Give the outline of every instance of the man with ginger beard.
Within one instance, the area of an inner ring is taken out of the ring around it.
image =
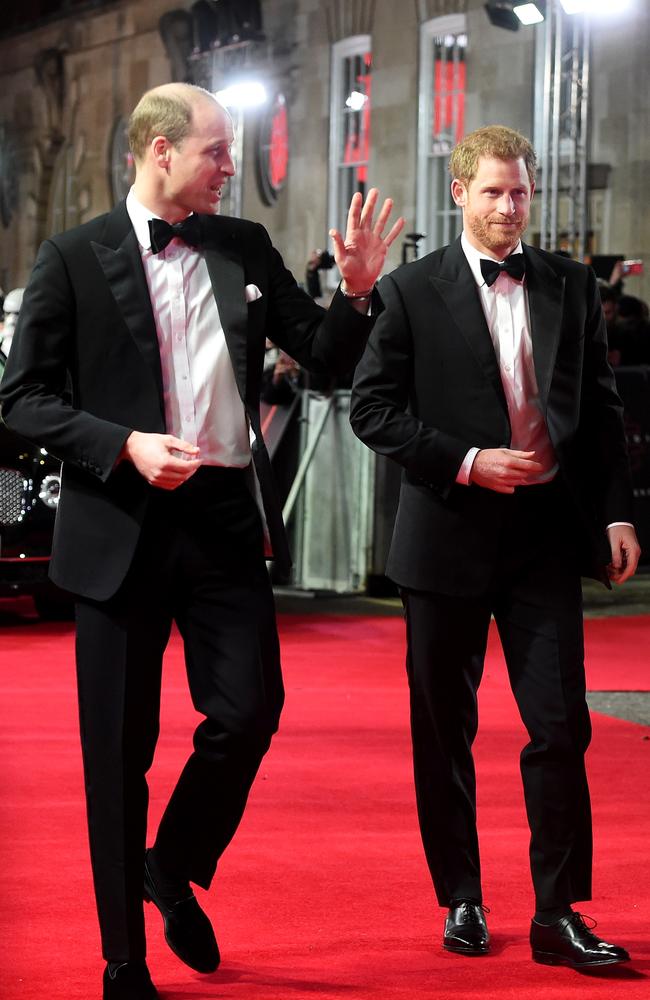
[[[209,887],[222,854],[238,827],[255,774],[278,726],[284,696],[273,601],[264,555],[273,556],[286,572],[290,563],[279,503],[261,430],[259,400],[267,336],[309,372],[343,374],[354,368],[375,319],[366,315],[389,246],[404,225],[400,219],[384,234],[392,203],[387,198],[375,221],[378,190],[353,195],[345,237],[333,230],[334,253],[343,279],[327,313],[301,291],[261,225],[217,215],[223,187],[233,175],[231,118],[210,92],[185,84],[167,84],[146,93],[131,114],[128,136],[136,163],[136,180],[127,198],[109,213],[43,243],[29,282],[0,396],[7,425],[63,460],[62,486],[50,572],[55,582],[76,595],[78,689],[92,865],[104,957],[103,1000],[154,1000],[158,995],[146,966],[143,900],[151,901],[162,913],[166,941],[179,959],[199,973],[213,973],[221,960],[215,934],[190,885]],[[146,856],[147,783],[158,734],[162,656],[174,621],[182,634],[190,694],[201,717],[190,752]]]
[[[514,695],[530,740],[521,753],[521,770],[530,832],[530,861],[535,901],[529,939],[535,961],[581,968],[626,962],[627,952],[598,938],[571,904],[591,898],[592,833],[584,757],[591,735],[586,705],[580,575],[621,583],[635,572],[640,552],[631,520],[632,499],[620,401],[607,360],[606,334],[595,276],[583,264],[521,244],[535,187],[535,154],[527,138],[508,128],[490,125],[466,136],[450,155],[451,195],[463,214],[463,233],[455,243],[392,272],[378,286],[384,305],[355,375],[351,413],[352,427],[365,444],[403,465],[403,482],[386,573],[400,586],[406,614],[407,658],[417,806],[425,853],[440,906],[447,908],[442,945],[451,952],[482,956],[490,950],[480,872],[472,744],[478,727],[477,700],[491,615],[496,622]]]

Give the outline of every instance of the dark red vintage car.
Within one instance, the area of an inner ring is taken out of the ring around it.
[[[7,429],[0,420],[0,597],[15,596],[27,593],[32,595],[38,611],[44,617],[68,617],[71,612],[71,600],[48,581],[47,573],[51,549],[54,523],[60,488],[60,463],[45,451],[23,440]],[[0,351],[0,379],[4,371],[5,357]]]

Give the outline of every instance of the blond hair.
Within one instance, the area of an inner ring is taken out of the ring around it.
[[[452,179],[457,179],[468,185],[476,175],[480,157],[493,158],[505,161],[523,159],[531,185],[535,182],[537,162],[535,152],[529,140],[522,134],[508,127],[500,125],[490,125],[478,129],[466,135],[453,150],[450,157],[448,167]]]
[[[158,135],[164,136],[174,146],[178,148],[190,133],[193,119],[193,107],[199,94],[214,99],[212,94],[203,88],[189,84],[175,83],[155,88],[145,93],[134,109],[129,119],[128,130],[129,147],[137,163],[141,163],[153,138]]]

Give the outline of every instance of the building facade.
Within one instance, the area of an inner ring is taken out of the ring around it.
[[[547,156],[528,236],[530,242],[571,251],[646,260],[650,271],[650,78],[650,8],[645,0],[631,0],[620,14],[590,19],[588,38],[576,41],[576,19],[565,18],[560,39],[543,24],[510,31],[491,24],[481,0],[262,0],[262,4],[206,0],[32,0],[21,15],[0,13],[0,286],[6,290],[25,283],[42,238],[108,210],[128,189],[132,169],[124,139],[125,120],[143,90],[174,79],[187,79],[218,90],[243,81],[262,83],[267,90],[266,104],[234,111],[240,177],[225,208],[263,223],[299,279],[312,249],[326,249],[328,228],[345,226],[345,209],[352,192],[377,185],[407,219],[406,238],[393,247],[387,268],[455,238],[461,221],[449,198],[446,164],[450,147],[467,131],[491,121],[511,125],[545,144],[556,126],[554,158]],[[577,44],[588,57],[551,100],[545,63],[551,42],[563,66]],[[650,299],[650,274],[630,276],[625,290]],[[576,245],[577,220],[584,208],[584,248]],[[549,208],[553,165],[556,185]],[[572,154],[581,143],[578,160],[571,166]]]

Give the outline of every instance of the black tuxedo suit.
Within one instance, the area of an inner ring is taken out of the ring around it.
[[[259,763],[278,724],[283,695],[272,595],[265,567],[263,522],[254,498],[256,477],[273,554],[286,568],[289,556],[269,460],[261,435],[259,401],[266,337],[311,371],[344,373],[356,364],[373,321],[357,313],[339,292],[327,314],[299,289],[262,227],[242,220],[201,216],[202,245],[238,390],[255,437],[250,470],[203,467],[174,492],[151,488],[128,461],[116,462],[129,431],[166,432],[159,347],[140,250],[124,203],[108,214],[43,243],[27,291],[0,395],[3,417],[10,428],[41,445],[63,460],[63,480],[51,568],[53,581],[77,595],[77,667],[92,860],[104,952],[111,962],[144,957],[142,885],[147,803],[146,774],[157,739],[161,659],[174,620],[184,638],[189,684],[195,707],[205,718],[194,734],[194,748],[164,814],[155,843],[157,860],[169,874],[208,886],[221,853],[235,831]],[[262,297],[246,303],[245,285],[257,285]]]
[[[63,485],[51,571],[53,581],[70,591],[103,601],[117,590],[131,562],[147,504],[147,485],[128,463],[113,468],[130,429],[165,433],[160,359],[151,303],[135,235],[123,202],[108,214],[43,243],[21,311],[20,330],[2,383],[2,414],[8,425],[30,440],[36,440],[63,461]],[[253,458],[275,556],[286,569],[289,556],[267,455],[260,432],[259,400],[266,336],[311,371],[347,372],[354,366],[372,322],[354,311],[339,293],[328,315],[297,287],[261,226],[238,219],[203,217],[203,246],[239,390],[256,439]],[[244,290],[246,284],[257,284],[263,296],[247,305]],[[66,375],[70,378],[71,402],[64,400]]]
[[[531,832],[531,864],[538,905],[550,907],[589,897],[591,844],[588,792],[582,759],[591,733],[584,695],[580,571],[604,578],[609,555],[605,529],[613,521],[631,521],[631,493],[620,402],[606,358],[606,336],[594,274],[576,262],[524,246],[533,357],[542,413],[560,468],[552,484],[519,488],[511,496],[455,481],[468,449],[510,447],[509,415],[497,360],[472,272],[459,241],[391,273],[379,285],[384,306],[355,375],[351,413],[353,429],[366,444],[403,465],[403,482],[386,572],[401,586],[407,615],[408,655],[417,798],[425,850],[441,904],[460,897],[482,898],[475,816],[475,785],[471,747],[478,723],[476,702],[490,617],[493,613],[500,633],[513,690],[531,741],[522,753],[521,767]]]

